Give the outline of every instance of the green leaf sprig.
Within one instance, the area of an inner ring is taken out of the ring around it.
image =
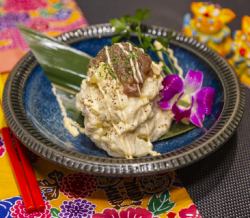
[[[150,36],[149,36],[142,31],[143,27],[143,26],[142,22],[149,18],[150,12],[148,9],[137,9],[134,16],[126,15],[119,18],[115,18],[110,20],[110,23],[115,29],[116,36],[112,37],[112,43],[115,43],[120,41],[124,39],[130,40],[130,39],[132,35],[136,35],[138,37],[139,45],[139,46],[145,50],[145,51],[150,50],[156,53],[160,51],[167,59],[170,65],[170,68],[164,61],[163,64],[163,68],[162,66],[163,71],[167,74],[171,74],[176,72],[176,70],[172,62],[168,57],[168,52],[167,54],[166,49],[160,49],[160,50],[155,47],[153,42],[156,40],[160,42],[164,47],[164,48],[168,48],[169,47],[169,43],[172,38],[172,32],[168,32],[167,36],[165,37],[159,37],[155,38],[155,39]]]

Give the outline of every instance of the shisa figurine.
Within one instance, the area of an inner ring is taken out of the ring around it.
[[[234,35],[233,50],[233,55],[229,60],[230,64],[233,66],[241,81],[241,82],[250,87],[250,16],[244,16],[242,19],[242,28],[241,30],[237,30]]]
[[[219,5],[205,2],[192,2],[191,5],[191,10],[193,14],[193,17],[191,17],[191,14],[186,14],[184,18],[184,22],[183,31],[185,35],[194,37],[200,41],[207,44],[210,47],[215,50],[220,54],[224,56],[228,55],[231,51],[232,41],[230,28],[226,25],[230,22],[235,18],[235,14],[232,10],[225,8],[221,8]]]

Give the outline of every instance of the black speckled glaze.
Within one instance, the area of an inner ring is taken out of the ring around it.
[[[34,126],[28,118],[24,106],[24,88],[28,77],[37,64],[33,55],[29,53],[20,61],[12,72],[7,82],[4,92],[3,105],[8,124],[13,131],[21,141],[25,145],[33,152],[45,158],[69,168],[89,173],[101,175],[118,175],[123,176],[152,174],[176,169],[192,163],[206,156],[214,151],[226,141],[227,141],[236,129],[242,116],[244,107],[244,93],[242,92],[236,76],[231,68],[224,59],[208,48],[204,45],[191,38],[188,38],[178,33],[174,32],[174,38],[172,41],[173,45],[186,49],[206,62],[214,71],[217,75],[223,87],[224,103],[220,116],[207,133],[203,135],[186,146],[156,157],[146,157],[130,160],[88,155],[73,151],[68,151],[51,140]],[[111,36],[114,31],[108,24],[101,24],[69,32],[58,37],[59,40],[68,43],[75,43],[85,39],[96,37]],[[152,26],[147,28],[147,33],[153,36],[165,36],[169,30],[165,28]]]

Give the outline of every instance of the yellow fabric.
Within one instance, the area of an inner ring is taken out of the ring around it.
[[[45,210],[37,213],[28,214],[24,207],[6,151],[1,134],[0,135],[0,217],[51,217],[55,218],[60,217],[69,217],[66,211],[73,211],[78,217],[97,218],[99,217],[112,218],[105,213],[108,211],[116,217],[121,215],[121,211],[127,214],[133,212],[139,217],[167,217],[171,218],[176,217],[183,217],[183,214],[193,214],[198,218],[199,213],[189,196],[185,188],[181,186],[173,173],[150,177],[136,178],[114,178],[96,177],[68,170],[45,160],[39,158],[30,153],[29,156],[32,160],[34,170],[46,203]],[[30,20],[24,25],[33,26],[40,29],[50,35],[53,36],[65,31],[86,25],[86,21],[73,0],[30,0],[28,7],[39,7],[41,8],[24,11],[19,11],[16,13],[28,13]],[[0,129],[7,126],[2,109],[2,94],[4,86],[8,73],[2,73],[10,70],[19,59],[27,50],[23,41],[18,33],[15,29],[11,29],[15,37],[8,34],[10,28],[1,32],[0,44]],[[5,0],[3,4],[0,3],[0,16],[7,16],[10,10],[18,10],[22,7],[25,8],[25,1]],[[89,214],[84,214],[87,209]]]
[[[194,204],[193,203],[184,187],[176,185],[175,173],[161,175],[162,179],[171,178],[170,184],[168,179],[165,184],[155,187],[156,193],[153,189],[149,195],[146,190],[141,185],[137,186],[139,190],[135,191],[135,195],[138,195],[137,191],[144,196],[140,199],[139,197],[137,202],[133,200],[133,197],[128,197],[129,188],[126,188],[126,182],[133,182],[133,184],[141,184],[146,182],[148,177],[140,178],[129,178],[121,179],[118,184],[110,187],[110,189],[114,189],[118,187],[119,192],[124,196],[120,204],[115,205],[107,195],[107,191],[104,189],[96,187],[90,195],[83,198],[84,197],[75,195],[73,199],[63,191],[60,191],[58,196],[52,199],[48,199],[51,208],[55,208],[59,210],[64,201],[71,201],[74,199],[85,199],[92,204],[96,206],[95,213],[102,213],[106,208],[112,209],[115,207],[117,211],[121,210],[125,210],[128,208],[135,208],[139,207],[145,209],[145,211],[150,211],[149,206],[150,200],[152,203],[152,196],[156,194],[160,195],[165,192],[169,192],[170,197],[167,200],[175,205],[169,210],[163,211],[155,217],[170,217],[171,213],[177,215],[174,217],[181,217],[177,214]],[[10,199],[15,196],[19,196],[20,194],[11,169],[7,153],[0,160],[1,169],[0,174],[0,184],[2,188],[0,194],[0,199]],[[38,181],[48,180],[47,188],[53,187],[53,181],[48,176],[49,173],[57,171],[62,173],[64,178],[71,175],[79,175],[79,173],[66,169],[45,160],[39,158],[33,165],[35,170]],[[151,185],[157,182],[159,178],[150,180]],[[93,177],[96,182],[100,179],[97,177]],[[81,174],[84,179],[85,175],[88,180],[88,175]],[[55,189],[60,189],[60,186],[54,186]],[[40,186],[43,191],[44,185],[40,185]],[[63,185],[66,184],[63,178]],[[83,179],[82,184],[85,184]]]
[[[8,74],[7,73],[3,73],[1,74],[0,72],[0,129],[6,126],[6,122],[5,121],[3,112],[2,107],[2,102],[3,90],[5,82],[7,79]]]

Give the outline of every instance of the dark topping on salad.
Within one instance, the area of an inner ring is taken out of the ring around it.
[[[108,65],[109,71],[113,74],[112,78],[117,77],[123,86],[124,93],[129,96],[140,96],[140,91],[146,78],[152,76],[153,74],[151,67],[152,60],[144,51],[138,48],[127,43],[122,43],[116,43],[109,47],[104,48],[98,53],[96,57],[92,59],[90,63],[90,67],[97,68],[101,62],[103,62]],[[133,48],[130,50],[130,46]]]

